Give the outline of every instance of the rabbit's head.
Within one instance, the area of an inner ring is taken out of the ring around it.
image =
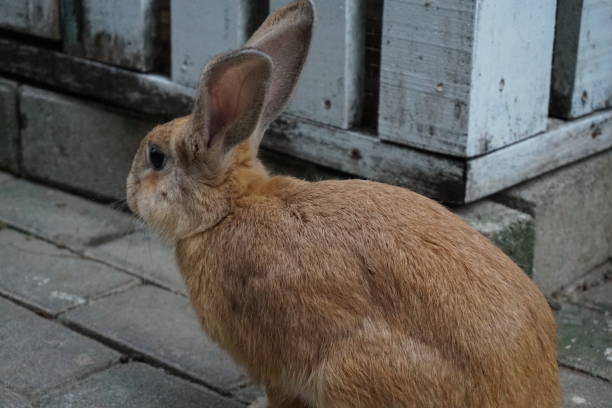
[[[282,111],[292,96],[309,49],[314,13],[310,0],[299,0],[279,10],[270,16],[241,49],[219,55],[207,64],[201,76],[194,109],[191,115],[177,119],[155,128],[144,138],[135,156],[127,182],[127,196],[129,208],[171,240],[176,240],[212,227],[230,213],[234,200],[253,184],[267,175],[256,157],[258,146],[266,128]]]

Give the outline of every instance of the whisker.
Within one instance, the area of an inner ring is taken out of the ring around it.
[[[123,211],[127,209],[127,200],[125,199],[121,199],[117,200],[108,204],[109,207],[115,210],[118,210]]]

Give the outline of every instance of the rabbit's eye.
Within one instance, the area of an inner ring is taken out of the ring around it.
[[[158,171],[163,169],[165,165],[166,161],[166,156],[159,148],[155,146],[150,146],[148,154],[149,158],[149,162],[150,162],[153,169]]]

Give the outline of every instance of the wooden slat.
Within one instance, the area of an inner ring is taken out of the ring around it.
[[[553,63],[551,113],[556,116],[564,118],[575,118],[603,108],[612,107],[612,0],[558,0],[556,37]]]
[[[16,31],[41,37],[54,40],[61,39],[59,13],[59,0],[3,0],[0,3],[0,28]]]
[[[140,112],[165,117],[174,117],[184,115],[190,112],[192,107],[194,91],[173,82],[162,76],[139,73],[76,57],[38,47],[25,45],[15,41],[0,38],[0,72],[15,76],[73,93],[113,104]]]
[[[463,157],[470,157],[486,153],[528,137],[545,129],[548,106],[550,71],[554,26],[555,0],[501,0],[497,1],[477,0],[420,1],[412,0],[389,0],[384,3],[379,128],[380,138],[432,151]]]
[[[316,20],[310,52],[294,98],[288,109],[291,114],[343,128],[350,128],[360,121],[362,111],[365,67],[364,57],[365,53],[365,12],[366,0],[315,1]],[[291,2],[293,0],[270,0],[271,12]]]
[[[285,114],[272,125],[263,143],[266,148],[361,177],[401,185],[445,202],[458,204],[471,202],[559,167],[608,149],[612,148],[612,109],[574,121],[551,120],[548,131],[488,154],[469,160],[440,155],[385,142],[371,135],[320,124]],[[162,121],[189,113],[193,105],[194,90],[174,83],[163,77],[129,71],[0,38],[0,74],[8,74],[15,78],[104,102],[154,116]]]
[[[171,25],[172,79],[176,82],[186,86],[193,87],[197,85],[201,71],[208,61],[216,54],[241,47],[246,41],[265,12],[266,7],[261,0],[171,0]]]
[[[286,115],[274,122],[262,142],[264,147],[357,176],[406,187],[435,199],[449,203],[462,203],[464,199],[464,182],[463,178],[465,163],[457,159],[435,155],[386,143],[375,137],[320,124],[290,116]]]
[[[65,34],[64,43],[64,50],[73,55],[145,72],[152,71],[155,67],[155,58],[161,47],[156,30],[159,26],[160,11],[162,7],[169,0],[133,0],[129,1],[119,0],[62,0],[62,16]]]
[[[592,114],[580,119],[569,122],[551,120],[548,131],[484,156],[468,161],[467,180],[466,201],[470,202],[497,192],[557,168],[606,150],[612,148],[612,110]]]

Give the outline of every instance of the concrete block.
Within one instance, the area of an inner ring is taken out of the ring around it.
[[[558,357],[561,364],[607,380],[612,382],[612,312],[601,312],[569,304],[563,304],[561,309],[556,314],[558,330]]]
[[[150,71],[154,69],[155,58],[161,47],[156,41],[159,37],[156,30],[159,26],[160,8],[168,0],[138,0],[134,1],[112,0],[99,1],[95,0],[62,0],[63,2],[64,48],[69,54],[141,71]]]
[[[16,394],[4,387],[0,385],[0,408],[32,408],[32,405],[23,397]]]
[[[100,263],[81,258],[72,253],[26,235],[4,228],[0,233],[0,258],[4,264],[0,271],[0,293],[7,297],[18,300],[50,315],[55,315],[67,309],[81,305],[93,298],[136,284],[138,280]]]
[[[533,219],[530,215],[490,201],[483,201],[457,209],[455,212],[469,224],[488,238],[511,258],[530,276],[532,271],[534,237],[535,233]]]
[[[196,87],[201,73],[205,65],[216,54],[241,47],[249,37],[263,7],[261,0],[239,0],[221,1],[199,0],[171,0],[171,43],[172,61],[171,76],[174,81],[189,87]]]
[[[119,354],[90,339],[71,331],[55,322],[46,320],[27,310],[5,299],[0,298],[0,336],[2,340],[0,372],[0,383],[21,394],[28,395],[39,393],[101,369],[118,360]]]
[[[575,118],[612,105],[612,4],[609,0],[558,0],[556,35],[553,59],[551,107],[551,113],[556,116],[566,118]]]
[[[564,397],[563,404],[563,408],[608,408],[612,399],[612,386],[608,382],[579,373],[565,368],[560,368],[560,379]]]
[[[572,282],[607,260],[612,253],[612,183],[612,151],[608,151],[553,172],[506,191],[495,199],[507,205],[524,211],[533,215],[535,224],[535,238],[533,270],[534,281],[545,293],[549,294]]]
[[[335,1],[317,1],[315,5],[316,19],[310,52],[298,85],[296,93],[288,108],[289,112],[305,118],[343,128],[350,128],[359,123],[362,111],[365,68],[364,60],[365,54],[365,22],[366,0],[337,0]],[[270,0],[270,11],[273,12],[294,0]]]
[[[243,374],[233,362],[204,333],[187,298],[150,286],[142,286],[76,309],[65,314],[62,318],[88,331],[104,337],[124,347],[144,355],[174,369],[199,379],[214,388],[228,392],[245,382]]]
[[[183,294],[187,293],[184,283],[176,262],[173,248],[152,232],[143,230],[86,250],[87,255],[140,276],[146,280]]]
[[[85,246],[99,243],[114,237],[124,235],[134,230],[134,221],[131,216],[115,211],[108,207],[56,190],[22,180],[16,179],[3,183],[0,189],[0,221],[37,236],[77,249],[81,249]]]
[[[0,123],[2,127],[2,131],[0,131],[0,145],[3,147],[0,150],[0,168],[19,174],[19,124],[17,102],[17,91],[18,83],[0,78]]]
[[[208,390],[167,374],[163,370],[154,368],[140,363],[132,363],[125,365],[115,366],[105,371],[93,375],[78,383],[55,392],[43,398],[38,407],[44,408],[91,407],[154,408],[178,407],[183,408],[238,408],[243,406]]]
[[[101,104],[86,102],[82,100],[35,88],[25,86],[21,89],[22,139],[23,162],[24,172],[29,176],[81,190],[100,197],[116,199],[125,199],[125,182],[132,160],[141,140],[156,123],[129,115],[125,112],[112,110]]]
[[[378,127],[381,138],[426,150],[463,157],[472,157],[492,151],[526,138],[546,129],[550,88],[550,75],[554,34],[556,0],[542,0],[535,2],[528,0],[448,0],[444,2],[432,1],[397,0],[384,2],[380,79],[380,102]]]
[[[0,28],[16,31],[53,40],[61,40],[59,0],[3,0],[0,4]]]

